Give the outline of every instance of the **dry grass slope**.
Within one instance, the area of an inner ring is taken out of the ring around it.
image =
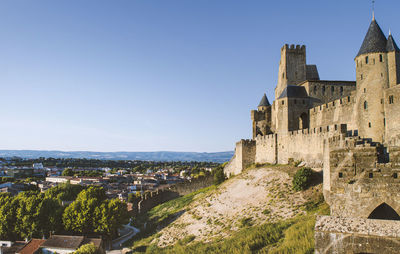
[[[176,216],[175,220],[156,234],[150,237],[134,243],[134,248],[144,245],[148,247],[145,253],[193,253],[194,249],[198,253],[220,253],[247,253],[292,253],[293,248],[298,248],[300,241],[313,238],[314,215],[306,212],[319,208],[321,201],[321,186],[317,185],[303,192],[293,192],[291,184],[292,176],[298,168],[287,166],[264,166],[264,167],[248,169],[240,175],[235,176],[216,188],[210,188],[192,195],[189,202],[183,202],[185,205],[173,205],[166,203],[154,209],[151,213],[153,218],[161,218],[166,215],[163,211],[173,210]],[[309,244],[302,244],[303,250],[299,253],[306,253],[314,247],[311,239]],[[174,202],[183,204],[178,199]]]

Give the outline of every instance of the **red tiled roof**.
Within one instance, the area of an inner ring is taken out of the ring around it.
[[[16,253],[20,254],[32,254],[39,249],[39,247],[47,240],[37,239],[33,239],[25,245],[19,252]]]

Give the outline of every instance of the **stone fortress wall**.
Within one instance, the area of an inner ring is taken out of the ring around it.
[[[228,176],[237,174],[250,165],[257,163],[285,164],[292,160],[303,161],[306,165],[323,169],[323,188],[324,196],[331,209],[331,216],[318,217],[316,228],[316,253],[396,253],[400,248],[400,51],[391,34],[386,38],[374,18],[359,52],[355,59],[356,69],[356,81],[332,81],[320,80],[316,65],[306,65],[306,53],[305,46],[284,45],[281,49],[281,60],[279,64],[278,83],[275,90],[275,100],[270,104],[265,94],[257,109],[251,112],[253,127],[252,139],[236,142],[235,154],[224,170]],[[380,221],[387,220],[386,224]]]

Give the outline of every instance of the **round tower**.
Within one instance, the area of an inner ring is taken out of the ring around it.
[[[389,87],[387,48],[387,40],[381,29],[374,18],[370,25],[361,47],[355,59],[356,67],[356,82],[357,86],[356,93],[356,119],[360,136],[364,138],[372,138],[373,141],[380,142],[384,141],[385,120],[384,113],[384,89]]]

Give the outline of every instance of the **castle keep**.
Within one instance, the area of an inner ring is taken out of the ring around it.
[[[254,163],[278,163],[283,164],[293,161],[303,161],[306,165],[317,168],[323,168],[323,189],[325,198],[331,209],[331,216],[322,216],[317,219],[316,228],[316,253],[398,253],[400,246],[400,152],[400,51],[391,34],[386,37],[374,18],[371,23],[360,49],[355,59],[356,81],[333,81],[321,80],[316,65],[306,64],[306,47],[302,45],[284,45],[281,49],[281,59],[279,65],[278,81],[275,90],[275,99],[271,104],[264,93],[257,110],[251,110],[252,130],[252,139],[236,142],[235,154],[224,170],[228,176],[238,174],[246,167]]]

